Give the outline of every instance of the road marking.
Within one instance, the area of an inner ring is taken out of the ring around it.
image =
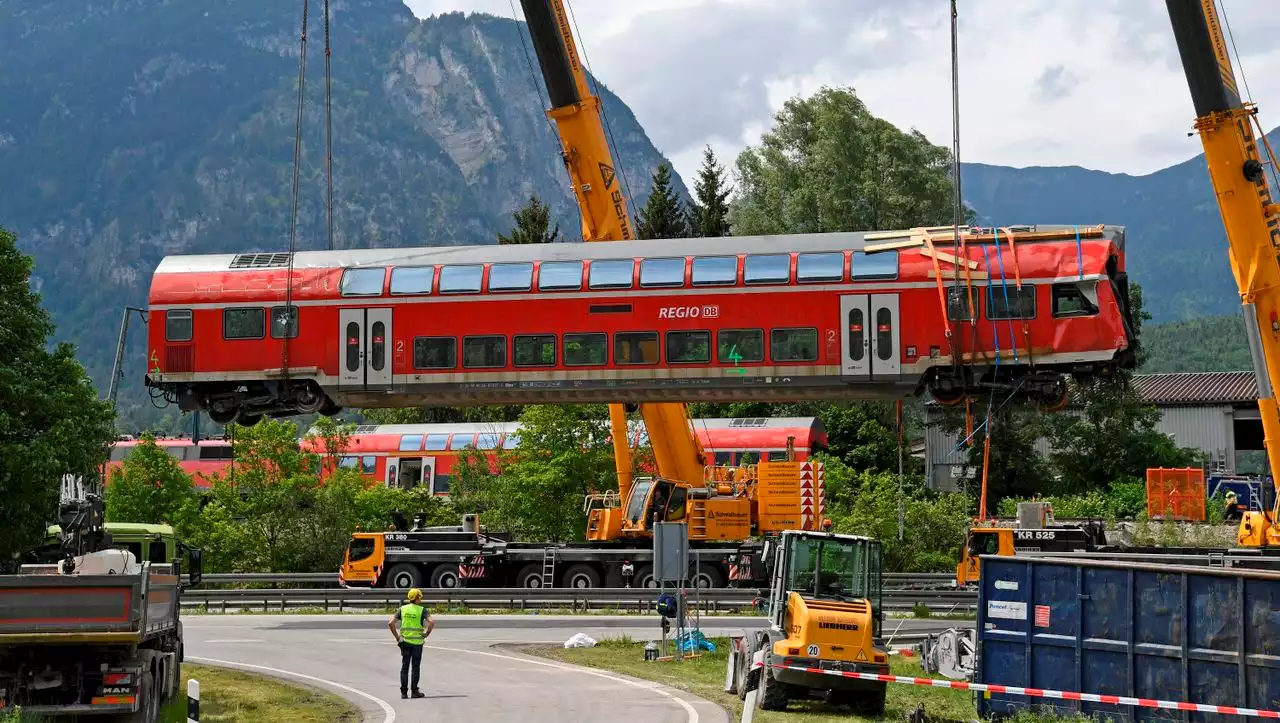
[[[549,667],[571,672],[583,673],[603,678],[637,688],[650,691],[666,697],[679,705],[687,714],[687,723],[699,723],[700,719],[698,712],[685,700],[659,687],[659,683],[635,681],[584,667],[567,665],[553,662],[506,655],[490,652],[430,645],[424,645],[425,648],[451,652],[466,653]]]
[[[265,641],[259,639],[211,639],[202,641],[204,643],[220,643],[224,644],[233,643],[237,644],[242,643],[260,643]]]
[[[236,667],[260,670],[275,673],[280,675],[308,680],[337,688],[360,696],[373,702],[381,708],[384,714],[383,723],[394,723],[396,716],[394,709],[386,701],[360,690],[332,681],[291,671],[271,667],[238,662],[193,656],[185,656],[186,660],[236,668]],[[691,719],[690,723],[697,723],[695,719]]]

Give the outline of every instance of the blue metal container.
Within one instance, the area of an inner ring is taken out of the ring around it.
[[[978,619],[977,682],[1056,690],[1280,710],[1280,573],[1160,564],[1155,556],[1150,563],[982,556]],[[978,712],[983,716],[1010,714],[1033,707],[1053,707],[1061,714],[1079,713],[1115,719],[1195,721],[1225,719],[1229,716],[998,694],[978,694]]]

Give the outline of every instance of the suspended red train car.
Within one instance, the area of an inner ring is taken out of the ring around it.
[[[161,260],[151,285],[147,384],[184,410],[205,410],[218,423],[356,407],[546,403],[900,398],[927,391],[945,403],[998,388],[1047,406],[1066,402],[1066,374],[1086,376],[1133,365],[1122,227],[1029,226],[1010,229],[967,229],[959,245],[940,230],[624,241],[601,244],[500,245],[173,256]]]
[[[356,470],[369,479],[388,486],[408,489],[425,486],[438,496],[447,494],[458,457],[469,447],[482,451],[493,463],[500,450],[518,447],[520,425],[516,423],[445,423],[438,424],[362,425],[355,430],[337,464]],[[708,464],[749,464],[764,460],[786,459],[788,438],[792,440],[797,460],[801,461],[826,448],[827,438],[821,421],[813,417],[790,418],[713,418],[692,420],[692,425],[704,449]],[[630,441],[633,448],[647,444],[646,429],[637,424]],[[303,439],[304,448],[322,452],[317,442]]]

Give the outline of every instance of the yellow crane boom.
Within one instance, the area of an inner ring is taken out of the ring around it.
[[[1214,0],[1165,0],[1196,114],[1195,127],[1201,140],[1210,177],[1226,233],[1230,261],[1241,298],[1255,376],[1266,451],[1274,480],[1280,471],[1280,417],[1274,392],[1280,384],[1280,206],[1274,203],[1258,139],[1266,146],[1268,160],[1275,168],[1275,158],[1260,128],[1255,137],[1257,107],[1241,100]],[[1280,546],[1280,494],[1276,494],[1276,508],[1246,513],[1240,524],[1237,543],[1245,547]]]
[[[590,91],[562,0],[520,0],[550,100],[548,115],[555,123],[562,145],[562,155],[582,217],[582,235],[585,242],[628,240],[635,238],[625,198],[609,148],[598,97]],[[690,422],[687,405],[680,403],[648,403],[638,405],[653,449],[655,463],[661,476],[693,485],[702,484],[705,475],[703,451]],[[610,404],[610,425],[621,500],[626,500],[632,484],[632,465],[624,404]]]

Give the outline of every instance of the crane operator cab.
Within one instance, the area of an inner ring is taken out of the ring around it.
[[[878,540],[859,536],[788,530],[769,543],[765,553],[770,569],[771,587],[766,608],[770,626],[742,639],[740,653],[732,656],[734,689],[745,699],[748,687],[758,687],[757,702],[763,710],[784,710],[791,699],[820,697],[835,705],[849,706],[863,716],[883,715],[887,684],[824,674],[812,669],[883,674],[889,674],[888,652],[876,643],[882,624],[881,595],[882,591],[881,546]],[[762,652],[764,668],[750,674],[753,653]]]

